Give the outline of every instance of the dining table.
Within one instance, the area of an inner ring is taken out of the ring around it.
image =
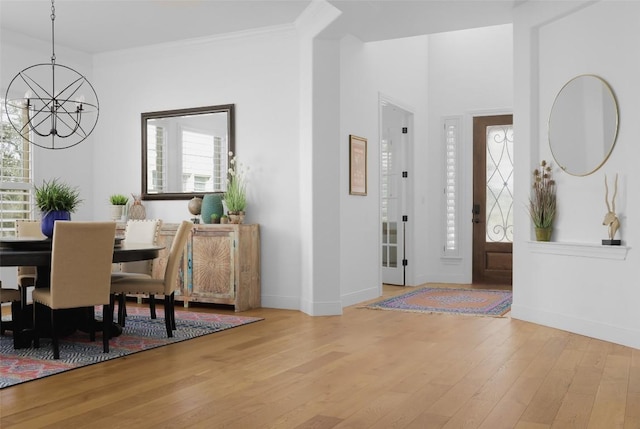
[[[37,270],[35,288],[48,288],[50,284],[50,279],[52,248],[52,242],[51,238],[3,237],[0,241],[0,266],[35,266]],[[116,263],[149,260],[157,258],[164,247],[146,243],[135,243],[125,242],[122,237],[116,237],[114,241],[113,257],[112,262]],[[59,336],[67,336],[77,330],[88,331],[87,323],[94,323],[96,330],[100,330],[101,324],[87,317],[87,312],[76,309],[71,309],[60,312],[60,316],[56,318],[56,330]],[[25,305],[21,306],[21,321],[22,329],[17,333],[19,338],[15,343],[23,347],[28,347],[31,341],[33,304]],[[114,322],[111,331],[111,337],[120,335],[123,328]],[[38,313],[38,319],[44,321],[50,320],[48,312],[45,308],[43,314]],[[45,326],[42,332],[43,336],[47,336],[47,327]]]

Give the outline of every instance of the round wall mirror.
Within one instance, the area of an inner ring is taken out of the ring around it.
[[[585,176],[594,172],[603,165],[610,155],[616,140],[618,129],[618,109],[615,97],[609,85],[600,77],[593,75],[582,75],[574,78],[565,84],[556,97],[551,112],[549,120],[549,142],[552,154],[558,166],[567,173],[578,176]]]

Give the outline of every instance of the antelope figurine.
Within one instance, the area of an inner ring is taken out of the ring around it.
[[[615,179],[614,191],[613,198],[612,196],[611,206],[609,205],[608,196],[608,187],[606,175],[605,176],[605,200],[607,207],[608,211],[605,216],[603,221],[603,225],[607,225],[608,229],[609,239],[614,240],[616,233],[619,228],[620,224],[619,220],[615,212],[615,200],[617,192],[618,176],[617,173]]]

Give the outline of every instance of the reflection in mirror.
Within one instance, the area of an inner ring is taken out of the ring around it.
[[[570,80],[559,92],[554,102],[549,119],[549,143],[554,158],[559,167],[569,174],[580,176],[591,174],[601,167],[608,158],[615,144],[618,128],[618,112],[616,100],[610,87],[603,79],[593,75],[581,75]]]
[[[188,199],[208,193],[226,191],[227,175],[230,157],[228,152],[235,151],[234,136],[234,105],[221,105],[187,109],[142,113],[142,199]]]

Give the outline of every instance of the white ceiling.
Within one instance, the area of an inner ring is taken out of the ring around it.
[[[56,0],[55,43],[89,53],[96,53],[247,30],[293,23],[312,0]],[[365,42],[507,23],[512,21],[512,10],[521,0],[386,0],[380,1],[358,0],[328,0],[333,6],[342,11],[340,18],[323,33],[323,37],[341,38],[347,31]],[[51,42],[51,0],[0,0],[0,26],[47,42]]]

